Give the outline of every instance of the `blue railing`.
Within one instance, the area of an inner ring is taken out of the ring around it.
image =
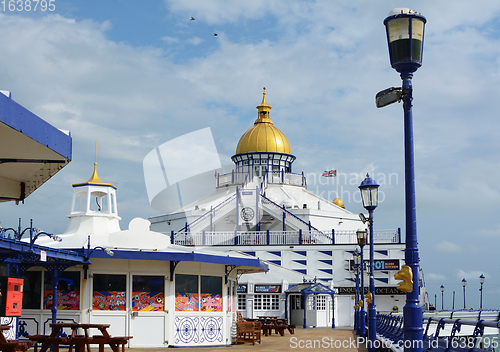
[[[375,347],[380,346],[380,348],[389,349],[393,351],[400,352],[409,345],[422,344],[423,351],[427,352],[438,351],[442,352],[489,351],[493,351],[499,344],[498,337],[500,325],[498,310],[491,314],[488,313],[483,315],[486,319],[492,319],[492,321],[487,321],[484,319],[480,319],[482,313],[480,310],[477,320],[469,320],[460,318],[432,317],[427,318],[427,321],[422,342],[414,341],[405,341],[403,333],[403,315],[381,314],[377,314],[377,341]]]

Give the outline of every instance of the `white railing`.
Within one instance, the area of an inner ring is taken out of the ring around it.
[[[305,177],[301,174],[297,174],[285,172],[267,172],[264,178],[265,178],[267,183],[278,184],[284,184],[300,186],[305,186]],[[245,184],[246,180],[250,180],[254,175],[253,173],[243,172],[234,172],[226,174],[216,174],[216,183],[217,187],[223,187],[233,185],[240,185]]]
[[[309,231],[237,231],[215,232],[204,231],[202,232],[179,232],[174,235],[174,243],[178,245],[193,246],[235,246],[258,245],[300,245],[323,244],[357,244],[356,231],[335,231],[334,236],[335,241],[332,241],[331,232]],[[379,232],[375,230],[374,237],[374,243],[399,243],[399,230],[383,230]]]
[[[374,231],[374,243],[402,243],[400,236],[400,232],[397,228],[396,230],[378,230]],[[356,231],[334,231],[335,239],[335,244],[348,244],[357,243]]]

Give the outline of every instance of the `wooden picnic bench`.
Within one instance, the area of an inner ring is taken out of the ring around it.
[[[276,334],[280,334],[280,336],[284,336],[285,334],[285,330],[287,330],[292,334],[294,334],[294,330],[296,326],[296,325],[291,324],[293,325],[288,324],[286,319],[280,319],[273,318],[269,319],[262,319],[262,328],[264,336],[268,336],[272,334],[272,330],[274,329]]]
[[[7,340],[4,335],[3,332],[10,329],[12,327],[9,325],[0,325],[0,351],[4,352],[25,351],[26,351],[35,343],[30,341],[25,342],[21,342],[17,340]]]
[[[242,343],[252,341],[252,344],[255,345],[255,342],[262,343],[261,338],[261,322],[257,321],[245,321],[241,322],[237,322],[237,335],[236,344],[242,342]]]
[[[91,352],[90,347],[91,344],[95,344],[99,345],[99,352],[103,352],[106,344],[115,352],[124,352],[125,346],[132,337],[131,336],[115,337],[111,337],[107,331],[110,325],[108,324],[71,323],[57,323],[53,324],[50,324],[53,330],[49,336],[43,335],[36,335],[28,336],[29,340],[36,341],[34,352],[38,352],[37,344],[41,342],[41,347],[40,352],[46,352],[51,345],[53,346],[53,351],[58,352],[60,345],[69,345],[69,352],[72,352],[73,346],[76,352],[85,352],[85,347],[87,347],[87,352]],[[72,331],[70,336],[61,336],[62,328],[71,328]],[[102,335],[89,336],[89,329],[98,329]],[[84,335],[76,334],[80,328],[84,331]]]

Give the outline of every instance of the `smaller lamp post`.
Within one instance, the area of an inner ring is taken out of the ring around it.
[[[360,253],[357,248],[353,253],[354,261],[354,268],[356,277],[355,288],[355,298],[356,308],[354,314],[354,327],[357,333],[359,334],[359,306],[358,304],[360,292],[359,287],[359,275],[360,263],[361,259],[360,257]]]
[[[442,293],[442,310],[444,310],[444,290],[445,288],[442,284],[440,288],[440,289]]]
[[[480,277],[479,276],[480,282],[480,310],[482,310],[482,306],[483,290],[483,286],[485,279],[484,275],[482,273]]]
[[[464,305],[463,310],[466,310],[466,286],[467,282],[465,278],[463,278],[462,283],[463,289]]]
[[[373,352],[376,350],[375,343],[377,339],[376,334],[376,316],[375,293],[374,270],[374,247],[373,224],[373,212],[378,205],[378,190],[379,186],[368,174],[358,188],[360,189],[364,208],[369,211],[369,218],[364,220],[369,223],[369,235],[370,257],[370,273],[369,290],[372,297],[372,301],[368,309],[368,329],[369,333],[368,340],[371,342],[368,346],[369,352]],[[364,215],[360,214],[361,221],[364,219]]]
[[[359,246],[360,246],[360,263],[359,268],[361,281],[360,292],[360,305],[359,322],[358,327],[359,329],[358,334],[362,337],[366,336],[365,328],[366,328],[365,321],[365,317],[364,294],[364,269],[363,248],[366,243],[367,233],[366,229],[358,229],[356,233]]]

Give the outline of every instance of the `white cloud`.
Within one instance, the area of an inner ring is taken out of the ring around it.
[[[204,40],[198,37],[194,37],[190,39],[189,38],[188,42],[194,45],[198,45],[203,42],[204,42]]]
[[[496,226],[488,229],[483,229],[478,231],[479,235],[486,236],[486,237],[495,236],[500,236],[500,223],[496,224]]]
[[[477,280],[478,283],[479,281],[479,276],[484,275],[486,279],[489,275],[482,271],[474,270],[470,270],[466,271],[461,269],[458,269],[456,273],[456,277],[460,279],[464,278],[468,281],[472,281],[470,282]]]
[[[176,37],[164,36],[160,39],[170,44],[177,43],[179,43],[179,38]]]
[[[426,282],[429,281],[434,281],[441,282],[447,279],[447,278],[445,275],[437,273],[425,273],[425,276]]]

